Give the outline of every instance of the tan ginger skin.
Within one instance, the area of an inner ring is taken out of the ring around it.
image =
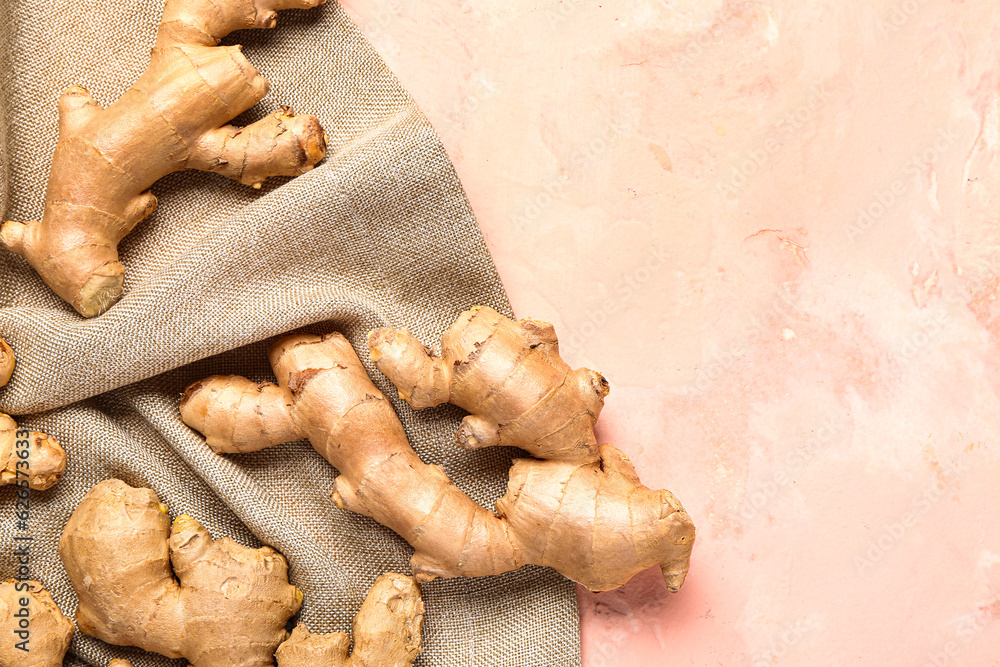
[[[162,20],[147,70],[120,99],[103,110],[84,88],[72,85],[59,99],[59,139],[53,156],[43,217],[39,222],[6,222],[0,231],[0,243],[25,258],[51,288],[85,317],[97,316],[117,301],[123,291],[124,270],[117,252],[118,242],[156,208],[156,198],[148,189],[162,177],[178,170],[193,169],[216,172],[257,188],[268,176],[303,174],[325,156],[325,134],[314,116],[296,115],[286,108],[242,129],[226,123],[264,98],[269,85],[236,46],[217,46],[222,38],[238,29],[275,27],[278,9],[315,7],[326,0],[165,0]]]
[[[0,338],[0,387],[5,386],[11,379],[15,366],[15,356],[12,348],[6,341]]]
[[[55,485],[63,476],[66,466],[66,453],[58,441],[54,438],[42,432],[19,429],[15,421],[8,415],[0,413],[0,485],[15,484],[22,483],[26,478],[28,486],[35,490],[46,490]],[[19,454],[24,451],[28,452],[27,458],[23,458]]]
[[[322,635],[311,634],[304,625],[298,625],[288,640],[279,646],[276,655],[278,667],[410,667],[421,651],[421,637],[424,608],[417,582],[411,577],[389,572],[375,582],[354,621],[353,628],[353,651],[348,654],[352,639],[345,633],[333,633]]]
[[[196,520],[182,514],[171,524],[166,508],[151,489],[131,487],[119,480],[106,480],[89,490],[65,527],[59,545],[59,555],[80,601],[75,618],[80,631],[111,644],[134,646],[172,658],[185,658],[195,667],[252,667],[273,665],[273,652],[286,637],[285,624],[301,608],[302,593],[288,582],[285,557],[270,548],[249,549],[228,538],[214,539]]]
[[[670,590],[678,590],[686,575],[695,532],[690,518],[671,492],[643,487],[627,457],[610,445],[598,445],[592,430],[609,387],[600,375],[585,369],[573,371],[560,358],[552,325],[528,320],[513,322],[487,307],[465,312],[442,339],[443,357],[437,358],[405,331],[378,329],[368,336],[373,360],[416,408],[450,401],[470,411],[456,438],[466,448],[498,444],[522,447],[538,458],[515,460],[506,494],[496,504],[496,514],[479,506],[451,482],[441,467],[423,463],[412,449],[391,404],[372,383],[348,341],[338,333],[322,337],[300,334],[281,337],[270,348],[270,360],[279,384],[257,385],[240,376],[214,376],[189,386],[180,407],[184,422],[206,435],[208,445],[219,452],[246,452],[305,437],[339,472],[332,498],[338,505],[370,517],[397,532],[415,548],[410,567],[420,582],[442,577],[494,575],[530,564],[549,566],[594,591],[614,589],[648,566],[659,565]]]
[[[19,429],[17,423],[8,415],[0,412],[0,485],[16,484],[26,479],[29,487],[35,490],[44,490],[52,487],[62,478],[66,467],[66,453],[58,441],[54,438],[42,432]],[[0,387],[6,385],[14,371],[15,359],[12,348],[0,338]],[[27,459],[18,454],[24,451],[28,452]]]
[[[354,621],[354,649],[349,653],[351,638],[345,633],[313,634],[301,623],[278,648],[276,654],[278,667],[411,667],[420,652],[424,608],[418,584],[413,578],[391,572],[378,577]],[[49,593],[39,582],[9,580],[0,585],[0,664],[4,667],[61,667],[74,633],[73,623],[62,614]],[[107,667],[132,667],[132,663],[124,659],[113,659]],[[21,614],[26,614],[29,630],[20,629]],[[27,652],[17,647],[28,636]],[[239,624],[239,618],[229,618],[231,624]]]
[[[63,615],[47,590],[37,581],[24,581],[6,580],[0,587],[0,665],[7,667],[61,667],[74,633],[73,623]],[[28,629],[23,628],[25,615]]]

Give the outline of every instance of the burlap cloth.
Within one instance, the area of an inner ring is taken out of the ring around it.
[[[458,485],[488,507],[502,494],[511,452],[497,449],[469,454],[449,445],[461,414],[451,407],[414,414],[369,363],[363,335],[376,325],[404,326],[433,342],[462,309],[482,303],[509,313],[509,305],[452,166],[430,125],[342,10],[333,3],[313,10],[282,12],[277,30],[237,32],[226,43],[238,43],[273,86],[267,99],[237,122],[250,122],[283,103],[318,116],[331,137],[328,158],[315,171],[293,180],[271,179],[259,192],[213,175],[184,171],[154,185],[161,207],[120,246],[127,273],[125,297],[104,316],[85,321],[48,290],[20,258],[0,251],[0,333],[16,349],[18,364],[12,383],[0,392],[0,409],[58,437],[69,452],[68,474],[53,490],[32,494],[32,572],[47,585],[66,614],[72,616],[77,601],[56,553],[57,539],[71,511],[92,485],[111,476],[154,489],[175,515],[186,511],[202,521],[216,536],[229,535],[245,544],[272,544],[290,560],[292,581],[306,593],[300,619],[315,631],[347,630],[371,582],[386,570],[408,572],[409,548],[399,537],[364,517],[336,509],[327,498],[336,473],[305,441],[243,456],[218,457],[179,418],[176,405],[186,384],[213,373],[236,373],[258,380],[271,379],[265,352],[269,338],[291,330],[341,331],[354,342],[376,383],[393,399],[415,448],[426,461],[442,463]],[[15,1],[0,4],[3,206],[7,219],[34,219],[42,213],[46,178],[57,134],[56,97],[70,84],[84,85],[103,104],[116,99],[144,70],[162,6],[158,0]],[[423,587],[427,608],[422,665],[547,667],[580,664],[574,586],[547,569],[527,568],[501,577],[433,582]],[[139,666],[175,664],[165,658],[104,644],[77,632],[67,665],[105,665],[112,656],[130,657]],[[13,574],[14,489],[0,489],[0,577]]]

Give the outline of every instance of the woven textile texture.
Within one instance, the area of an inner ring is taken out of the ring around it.
[[[178,418],[177,403],[186,384],[214,373],[241,374],[258,381],[271,379],[265,350],[272,337],[289,331],[342,332],[354,343],[377,385],[393,400],[417,452],[428,462],[441,463],[458,485],[488,507],[503,493],[512,451],[464,452],[450,445],[461,414],[450,406],[414,414],[369,362],[363,336],[374,326],[405,326],[426,341],[435,341],[461,310],[477,303],[510,310],[484,242],[451,164],[431,127],[339,6],[328,4],[315,9],[282,12],[276,30],[236,32],[225,43],[238,43],[273,86],[266,100],[235,122],[246,124],[283,105],[318,116],[330,136],[328,157],[316,170],[295,179],[270,179],[259,192],[214,175],[183,171],[153,186],[161,207],[120,245],[127,272],[123,299],[99,319],[84,320],[53,294],[19,256],[0,252],[0,333],[15,349],[19,361],[12,383],[0,392],[0,409],[60,439],[70,455],[67,475],[53,490],[32,493],[30,571],[47,585],[66,614],[72,617],[76,601],[55,549],[68,515],[91,486],[111,476],[154,489],[173,514],[190,513],[218,536],[228,535],[248,545],[271,544],[290,560],[292,581],[306,593],[300,619],[314,631],[347,630],[369,586],[386,570],[408,572],[409,547],[397,536],[368,519],[334,507],[327,497],[336,473],[305,441],[246,455],[218,457]],[[54,2],[20,0],[0,5],[0,169],[0,196],[6,219],[33,220],[42,214],[48,167],[57,136],[56,99],[70,84],[82,84],[104,105],[120,96],[146,67],[162,4],[147,0]],[[501,577],[431,582],[423,587],[427,609],[422,666],[578,666],[580,657],[574,585],[547,569],[527,568]],[[77,632],[67,664],[104,666],[111,657],[130,657],[138,667],[182,664],[133,649],[111,647]],[[0,577],[14,574],[14,491],[0,489]]]

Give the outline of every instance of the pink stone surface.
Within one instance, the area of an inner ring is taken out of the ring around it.
[[[503,1],[344,0],[344,4],[436,127],[459,172],[517,313],[554,322],[568,362],[601,370],[613,386],[600,422],[600,437],[628,452],[647,486],[669,488],[682,500],[699,529],[690,575],[681,593],[670,595],[655,571],[645,572],[619,591],[580,595],[583,665],[1000,665],[1000,219],[1000,5],[982,0],[840,0],[736,2],[717,0]]]

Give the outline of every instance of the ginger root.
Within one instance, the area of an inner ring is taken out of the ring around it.
[[[6,386],[10,380],[15,367],[15,356],[12,348],[6,341],[0,338],[0,387]]]
[[[375,582],[354,621],[353,628],[354,650],[348,655],[351,640],[346,633],[333,633],[325,635],[314,635],[303,625],[297,625],[288,640],[279,646],[276,655],[278,667],[410,667],[421,651],[421,636],[424,608],[418,584],[413,578],[390,572],[382,576]]]
[[[514,323],[488,307],[466,311],[442,337],[442,356],[433,355],[405,330],[379,329],[369,334],[371,360],[397,387],[400,396],[417,410],[450,402],[468,411],[456,435],[456,444],[467,449],[498,445],[520,447],[540,459],[593,462],[601,458],[593,429],[609,390],[608,382],[597,372],[587,369],[572,370],[559,356],[557,339],[552,324],[526,319]]]
[[[50,171],[44,215],[39,222],[6,222],[0,230],[0,243],[24,257],[56,293],[87,318],[98,315],[115,303],[122,293],[125,272],[116,248],[123,237],[154,211],[157,201],[148,188],[165,175],[185,169],[213,171],[258,188],[268,176],[303,174],[325,156],[325,134],[314,116],[296,115],[286,108],[242,129],[226,123],[264,98],[269,86],[236,46],[217,46],[223,37],[238,29],[275,27],[278,9],[315,7],[326,0],[166,0],[162,20],[147,70],[120,99],[104,109],[80,86],[69,87],[59,99],[59,136]]]
[[[61,667],[74,633],[73,623],[63,615],[46,589],[37,581],[17,581],[12,579],[0,584],[0,665],[7,667]]]
[[[239,666],[246,667],[273,665],[273,652],[286,637],[285,624],[300,608],[303,594],[288,582],[286,560],[269,546],[251,550],[226,537],[216,540],[195,520],[183,514],[171,524],[166,508],[151,489],[130,487],[120,480],[106,480],[89,490],[65,527],[59,545],[59,554],[80,601],[75,617],[79,630],[111,644],[135,646],[173,658],[185,658],[195,667]]]
[[[445,357],[438,360],[404,331],[377,330],[369,336],[373,359],[413,404],[423,407],[450,400],[474,411],[463,423],[457,439],[466,447],[513,443],[544,459],[518,459],[512,467],[506,495],[496,503],[496,514],[479,506],[449,480],[442,467],[424,464],[412,449],[391,404],[372,383],[348,341],[342,336],[289,335],[276,340],[268,354],[279,384],[255,384],[245,378],[214,376],[189,386],[180,406],[183,421],[205,435],[208,445],[218,452],[246,452],[305,437],[339,472],[332,498],[337,505],[365,515],[399,533],[415,549],[410,565],[419,582],[441,577],[493,575],[531,564],[549,566],[594,591],[619,587],[643,569],[659,564],[668,587],[676,592],[685,579],[694,538],[694,526],[678,500],[668,491],[642,487],[628,458],[610,445],[598,445],[592,430],[608,386],[601,376],[589,370],[573,371],[560,359],[552,326],[528,320],[514,323],[488,308],[464,314],[445,336]]]
[[[15,421],[8,415],[0,413],[0,471],[0,485],[17,484],[26,479],[29,487],[36,490],[45,490],[55,485],[63,476],[66,466],[66,453],[58,441],[54,438],[42,432],[19,429]],[[27,453],[26,458],[20,455],[23,451]]]
[[[352,640],[346,633],[313,634],[300,623],[275,653],[279,667],[410,667],[420,653],[424,608],[418,584],[413,578],[390,572],[379,577],[369,592],[353,624],[354,648],[348,656]],[[38,581],[17,581],[12,579],[0,584],[0,664],[4,667],[61,667],[74,633],[74,624],[63,615],[48,591]],[[192,611],[201,616],[212,610],[211,600],[188,598]],[[219,654],[220,661],[204,664],[273,664],[273,662],[242,662],[242,657]],[[230,579],[221,584],[231,593],[247,593],[246,588],[241,589]],[[130,661],[120,658],[109,661],[108,667],[133,667]],[[226,620],[230,626],[239,625],[244,617],[229,616]],[[147,589],[139,587],[122,589],[140,596]],[[136,560],[132,567],[147,569],[148,563]],[[250,629],[259,624],[252,618],[247,618]],[[254,641],[252,636],[245,634],[239,637],[244,641]],[[132,611],[133,620],[142,620]],[[158,611],[151,604],[149,611]]]

